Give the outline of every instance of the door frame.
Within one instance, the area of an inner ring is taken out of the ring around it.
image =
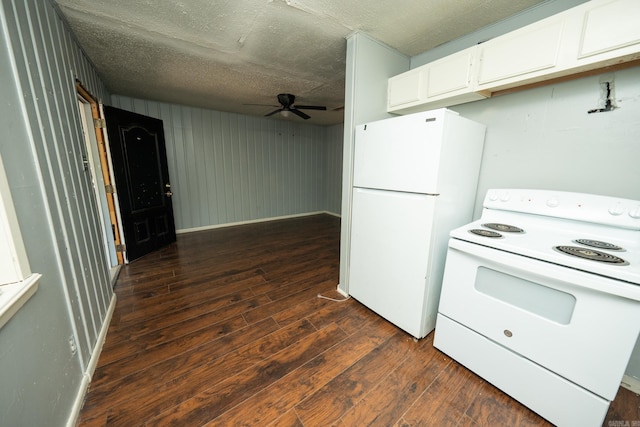
[[[111,253],[111,249],[115,250],[117,265],[121,265],[127,262],[125,254],[123,253],[124,243],[121,220],[119,214],[119,209],[109,150],[103,111],[102,107],[90,93],[82,86],[81,82],[76,80],[76,89],[78,96],[78,102],[85,104],[89,104],[91,109],[91,121],[81,112],[82,125],[87,127],[87,132],[94,128],[97,147],[93,147],[91,142],[87,141],[88,149],[97,149],[100,160],[100,171],[105,187],[104,193],[95,189],[97,199],[106,198],[109,216],[109,223],[106,223],[101,217],[100,221],[103,226],[103,230],[106,234],[111,230],[114,236],[114,248],[108,248],[108,253]],[[105,245],[109,245],[109,241],[105,235]],[[97,172],[92,168],[92,173],[97,174]],[[95,165],[89,162],[90,167]],[[102,205],[98,203],[99,209]]]

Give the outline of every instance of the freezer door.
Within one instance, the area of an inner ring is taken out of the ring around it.
[[[354,186],[358,187],[420,193],[439,194],[438,182],[444,122],[452,113],[446,110],[435,110],[427,113],[397,117],[361,125],[356,128],[354,155]]]
[[[380,315],[417,338],[422,338],[430,331],[425,331],[426,316],[434,317],[436,313],[426,313],[427,284],[427,270],[430,253],[431,232],[431,223],[436,203],[438,197],[419,194],[394,192],[355,188],[353,196],[351,245],[349,267],[349,294]]]

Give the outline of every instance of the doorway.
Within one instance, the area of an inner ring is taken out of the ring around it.
[[[117,275],[119,265],[124,263],[123,253],[116,251],[120,246],[120,231],[116,205],[112,189],[110,170],[108,162],[108,151],[103,133],[101,116],[98,102],[77,82],[76,87],[78,94],[77,98],[82,128],[83,138],[85,142],[86,154],[83,159],[85,167],[90,173],[93,191],[99,211],[102,240],[105,247],[106,258],[105,262],[110,267],[112,283]]]

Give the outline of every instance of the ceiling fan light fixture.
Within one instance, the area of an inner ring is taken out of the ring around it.
[[[326,106],[314,106],[298,105],[294,105],[295,95],[284,93],[276,95],[279,102],[282,108],[277,109],[264,115],[267,117],[280,113],[281,116],[285,118],[289,118],[295,115],[305,120],[312,118],[305,113],[299,110],[305,109],[318,110],[326,110]],[[254,105],[259,105],[257,104],[251,104]]]

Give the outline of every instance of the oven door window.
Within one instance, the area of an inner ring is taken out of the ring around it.
[[[480,292],[504,302],[558,323],[563,324],[569,324],[577,301],[573,295],[514,276],[484,267],[479,267],[476,276],[475,288]]]

